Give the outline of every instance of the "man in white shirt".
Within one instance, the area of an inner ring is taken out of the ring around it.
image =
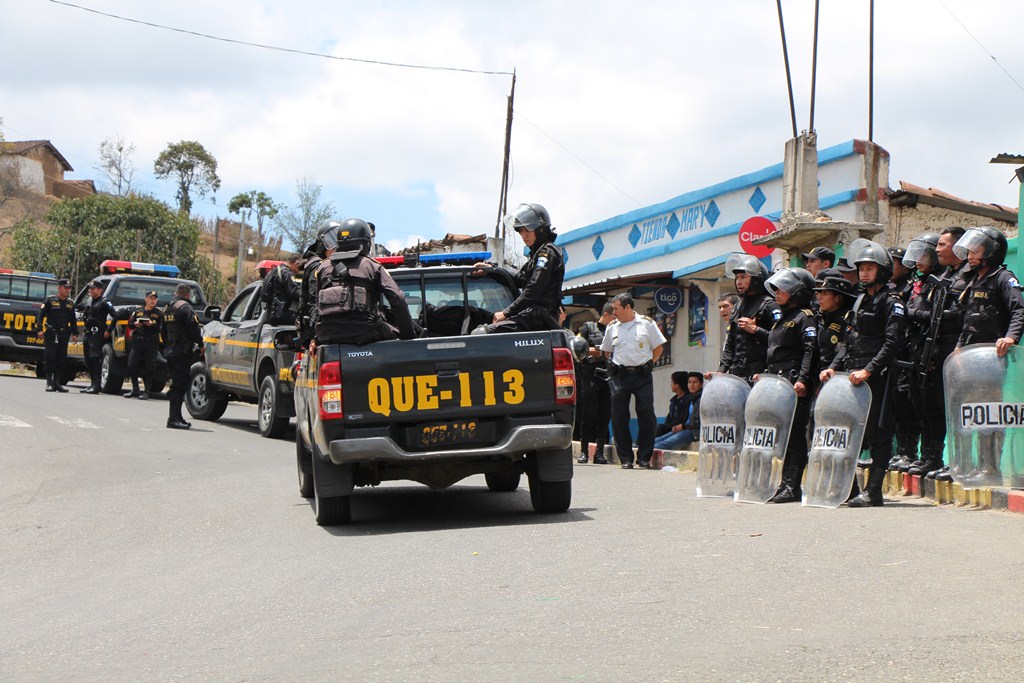
[[[666,339],[652,319],[634,312],[634,302],[630,293],[616,295],[612,300],[614,321],[608,326],[600,349],[608,360],[609,386],[611,394],[611,416],[616,450],[623,469],[633,469],[633,442],[630,428],[630,398],[634,397],[638,425],[636,461],[641,468],[650,469],[657,422],[654,407],[653,381],[651,375],[654,363],[661,356]]]

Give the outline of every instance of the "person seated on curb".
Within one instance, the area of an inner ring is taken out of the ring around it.
[[[675,427],[685,422],[689,411],[689,403],[691,399],[688,389],[688,371],[676,371],[671,374],[671,387],[673,394],[669,401],[668,413],[663,423],[659,424],[656,433],[657,437],[673,432]]]
[[[661,450],[689,450],[690,446],[699,439],[700,429],[700,401],[704,378],[702,373],[695,372],[688,373],[687,385],[690,397],[687,416],[683,422],[673,427],[672,431],[655,439],[654,448]]]

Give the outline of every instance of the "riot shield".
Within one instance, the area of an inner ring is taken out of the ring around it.
[[[751,388],[744,380],[736,376],[722,373],[712,373],[712,378],[704,384],[700,404],[701,429],[696,490],[698,497],[732,497],[735,490],[738,454],[741,446],[744,427],[744,406]]]
[[[952,438],[948,448],[950,471],[954,480],[966,489],[990,486],[1024,487],[1024,387],[1019,379],[1024,369],[1024,351],[1018,346],[1011,347],[1007,356],[997,357],[994,344],[975,344],[964,347],[946,359],[943,368],[948,433]]]
[[[861,450],[871,403],[871,392],[866,382],[855,386],[849,381],[848,373],[837,373],[823,384],[816,399],[813,416],[814,428],[803,490],[802,506],[836,508],[846,500],[850,493],[856,474],[856,466]]]
[[[774,495],[781,482],[782,468],[798,398],[791,383],[779,375],[761,374],[747,397],[744,411],[745,423],[742,447],[739,457],[735,501],[764,504]]]

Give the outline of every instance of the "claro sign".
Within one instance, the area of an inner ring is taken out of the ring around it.
[[[739,242],[744,252],[759,258],[763,258],[772,254],[774,247],[752,244],[754,240],[772,233],[776,231],[776,226],[771,220],[762,216],[756,216],[744,221],[739,232]]]

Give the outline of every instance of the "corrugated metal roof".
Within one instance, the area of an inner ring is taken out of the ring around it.
[[[1017,207],[1010,207],[996,204],[977,202],[961,198],[935,188],[926,188],[909,183],[905,181],[900,181],[900,190],[891,190],[887,193],[893,206],[912,206],[918,201],[928,204],[983,216],[1011,223],[1016,223],[1018,211]]]

